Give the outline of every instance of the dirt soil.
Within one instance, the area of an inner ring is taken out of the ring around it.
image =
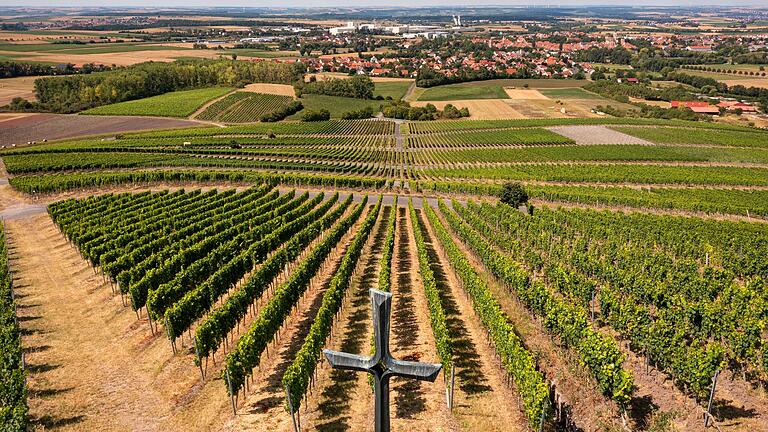
[[[559,126],[547,128],[551,131],[572,139],[578,144],[590,145],[591,144],[620,144],[625,145],[629,144],[650,145],[655,145],[645,140],[626,134],[619,132],[604,126]]]
[[[9,104],[13,98],[21,97],[34,102],[36,99],[34,88],[34,81],[37,79],[43,77],[35,76],[25,77],[5,78],[0,80],[0,106]]]
[[[435,105],[438,109],[442,110],[448,103],[460,109],[466,107],[470,113],[469,119],[476,120],[522,119],[528,118],[516,110],[502,99],[485,99],[483,100],[462,100],[440,101],[415,101],[410,104],[414,106],[424,106],[427,104]]]
[[[295,91],[292,85],[277,84],[257,83],[247,85],[241,91],[269,94],[282,95],[282,96],[295,97]]]
[[[147,117],[115,116],[90,116],[47,114],[38,114],[29,116],[11,119],[3,122],[0,128],[0,141],[3,145],[24,144],[30,141],[52,140],[94,135],[111,134],[132,131],[200,126],[201,123],[192,121],[175,119]]]
[[[441,302],[445,312],[448,329],[454,345],[454,362],[456,370],[455,403],[453,414],[464,431],[526,431],[528,422],[523,412],[523,407],[519,397],[515,390],[507,385],[508,379],[507,375],[499,366],[495,351],[488,342],[487,334],[481,322],[473,310],[471,301],[463,290],[455,273],[452,269],[430,226],[426,222],[426,217],[419,211],[419,222],[424,230],[428,254],[441,297]]]
[[[503,88],[504,90],[511,99],[526,100],[549,100],[549,98],[538,91],[539,90],[532,89]]]

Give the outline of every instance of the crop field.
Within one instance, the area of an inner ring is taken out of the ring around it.
[[[299,99],[302,103],[305,110],[319,110],[324,109],[329,111],[332,119],[339,119],[345,112],[352,111],[357,111],[370,106],[373,110],[374,114],[379,112],[383,101],[373,100],[368,100],[352,98],[322,95],[312,94],[305,94]],[[303,114],[301,111],[287,118],[289,120],[299,120]]]
[[[413,81],[408,80],[396,81],[381,81],[375,82],[374,96],[381,96],[384,98],[390,97],[395,100],[401,99],[406,93]]]
[[[596,94],[587,91],[581,88],[553,88],[549,89],[542,89],[538,92],[551,99],[599,99],[604,100],[604,98]]]
[[[429,88],[420,95],[418,101],[437,101],[458,100],[481,99],[508,99],[509,97],[505,92],[502,86],[493,81],[489,81],[482,84],[477,82],[444,85]]]
[[[292,97],[269,94],[264,94],[248,92],[235,92],[215,102],[209,106],[202,112],[196,116],[197,119],[204,120],[214,120],[226,123],[243,123],[258,122],[263,115],[271,113],[285,106],[293,100]]]
[[[83,112],[86,115],[125,115],[171,117],[188,117],[209,101],[222,96],[230,92],[233,88],[219,87],[172,92],[152,97],[96,107]]]
[[[5,352],[0,389],[35,428],[71,430],[291,430],[294,422],[304,430],[371,430],[373,396],[367,376],[329,368],[322,349],[369,356],[374,335],[369,289],[392,293],[389,351],[398,359],[439,364],[442,369],[434,383],[393,379],[390,387],[393,431],[658,431],[662,423],[681,431],[708,432],[702,424],[714,383],[710,421],[722,432],[768,432],[768,296],[768,131],[731,125],[643,119],[584,119],[408,121],[379,120],[259,123],[120,133],[47,142],[0,150],[6,182],[0,182],[0,344]],[[219,89],[196,97],[195,118],[225,123],[254,118],[292,97]],[[519,181],[530,197],[528,212],[500,202],[498,196],[507,181]],[[143,99],[144,107],[115,104],[123,112],[146,113],[150,105]],[[577,87],[551,97],[579,96]],[[156,108],[183,110],[167,101]],[[585,133],[599,135],[592,143],[579,136]]]
[[[235,406],[237,425],[260,424],[279,430],[290,424],[285,387],[304,429],[312,430],[331,423],[336,427],[367,427],[370,395],[367,379],[329,371],[319,360],[321,347],[366,353],[372,336],[366,291],[374,287],[394,293],[392,346],[394,355],[405,359],[417,352],[456,374],[455,396],[463,408],[451,412],[443,409],[447,379],[413,388],[393,386],[394,406],[412,407],[405,411],[393,410],[393,423],[402,427],[421,428],[458,421],[475,428],[527,430],[543,426],[555,429],[567,424],[584,429],[600,424],[637,424],[651,417],[621,415],[651,400],[665,410],[693,407],[673,420],[681,427],[696,430],[713,374],[725,364],[719,396],[760,413],[766,402],[740,392],[765,370],[760,333],[768,306],[761,293],[765,288],[766,225],[691,218],[541,207],[530,217],[504,206],[480,201],[407,201],[374,195],[277,189],[264,183],[237,191],[166,191],[110,194],[58,201],[48,206],[49,219],[36,218],[77,249],[62,249],[98,272],[97,290],[115,293],[101,301],[126,305],[119,318],[150,338],[132,374],[154,364],[166,378],[147,389],[154,399],[160,383],[179,391],[199,387],[184,404],[151,408],[169,429],[191,413],[189,404],[217,417]],[[117,428],[121,421],[106,416],[78,419],[79,428]],[[681,307],[695,307],[718,314],[712,325],[676,311]],[[677,377],[678,386],[663,386],[649,376],[639,357],[647,358],[653,372]],[[66,359],[55,338],[50,349],[30,356],[30,361]],[[67,408],[55,399],[46,406],[53,417]],[[267,396],[277,401],[256,411],[249,408]],[[361,396],[350,399],[337,392],[340,385]],[[760,431],[759,416],[743,420]],[[424,398],[426,403],[413,408],[413,398]],[[33,397],[30,409],[34,412],[42,407]],[[681,334],[668,334],[667,328],[680,328]],[[45,382],[31,380],[33,391]],[[11,226],[17,236],[21,221]],[[419,347],[403,342],[416,338]],[[32,269],[19,268],[21,278]],[[123,344],[140,343],[133,336]],[[42,310],[55,307],[43,301]],[[407,333],[400,326],[410,321]]]
[[[768,147],[768,135],[762,132],[754,131],[743,131],[698,130],[670,128],[646,128],[616,127],[615,129],[621,132],[650,141],[661,144],[685,144],[708,145],[765,148]]]

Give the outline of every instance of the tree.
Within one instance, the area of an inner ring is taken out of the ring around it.
[[[516,208],[523,204],[527,203],[529,197],[523,186],[517,182],[508,182],[503,185],[500,197],[501,202],[510,206]]]

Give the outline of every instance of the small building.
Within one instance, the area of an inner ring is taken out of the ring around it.
[[[695,101],[671,101],[671,108],[678,108],[683,107],[691,109],[695,113],[703,114],[716,115],[720,113],[718,106],[711,105],[707,102]]]

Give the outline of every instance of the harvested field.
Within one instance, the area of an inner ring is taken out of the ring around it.
[[[119,116],[89,116],[46,114],[36,114],[4,121],[0,130],[0,140],[4,145],[21,144],[31,141],[51,140],[93,135],[108,134],[132,131],[176,128],[197,126],[201,123],[185,120],[141,117]]]
[[[470,115],[469,119],[474,120],[488,120],[511,119],[521,119],[528,118],[508,104],[505,100],[499,99],[488,99],[484,100],[464,100],[428,102],[422,101],[413,102],[412,106],[424,106],[429,103],[435,105],[438,109],[442,110],[447,104],[451,104],[460,109],[465,107],[469,109]]]
[[[603,126],[560,126],[558,127],[550,127],[549,130],[572,139],[578,144],[629,144],[654,145],[645,140],[628,135],[608,128]]]
[[[508,94],[511,99],[522,100],[547,100],[550,99],[537,90],[533,89],[524,89],[508,88],[504,88],[505,92]]]
[[[171,62],[181,57],[216,58],[223,55],[220,51],[212,50],[178,50],[171,49],[167,50],[141,51],[116,52],[112,53],[84,54],[68,54],[65,52],[53,52],[41,54],[36,53],[27,55],[25,58],[23,53],[13,53],[20,54],[19,60],[30,60],[55,63],[71,63],[77,66],[81,66],[87,63],[124,66],[150,61]],[[248,57],[242,57],[243,61]]]
[[[768,78],[752,78],[750,79],[736,79],[734,80],[730,79],[721,81],[730,86],[741,85],[747,87],[755,87],[768,88]]]
[[[669,108],[671,107],[671,103],[666,101],[654,101],[645,99],[637,98],[630,97],[629,100],[634,103],[643,103],[647,105],[660,107],[663,108]]]
[[[34,81],[42,77],[34,76],[29,77],[21,77],[0,79],[0,106],[9,104],[13,98],[20,97],[30,100],[36,100],[34,89]]]
[[[291,97],[295,97],[295,92],[293,86],[289,85],[281,84],[255,83],[253,84],[249,84],[239,91],[244,91],[249,92],[278,95]]]

